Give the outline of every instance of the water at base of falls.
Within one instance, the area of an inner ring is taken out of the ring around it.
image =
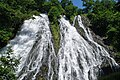
[[[49,23],[48,16],[44,14],[39,15],[41,16],[32,16],[36,19],[32,19],[26,20],[21,28],[21,31],[19,31],[15,38],[9,42],[11,43],[6,46],[12,46],[12,48],[14,52],[14,56],[15,56],[20,59],[20,63],[18,66],[16,73],[18,77],[18,80],[97,80],[98,73],[101,68],[102,63],[105,62],[106,62],[112,66],[118,66],[118,65],[113,58],[111,58],[109,54],[105,49],[105,48],[101,46],[93,40],[92,36],[88,28],[87,30],[82,23],[81,17],[79,16],[75,17],[75,21],[76,19],[78,22],[78,27],[80,27],[84,32],[87,39],[87,40],[79,34],[74,26],[74,24],[72,25],[63,17],[59,20],[60,24],[60,33],[61,37],[60,44],[60,48],[57,55],[56,56],[52,40],[52,35],[49,27]]]

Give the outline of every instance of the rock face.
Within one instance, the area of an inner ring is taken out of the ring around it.
[[[82,23],[82,20],[80,15],[76,16],[74,20],[73,25],[71,25],[69,21],[64,18],[66,17],[61,17],[61,19],[59,19],[60,35],[60,47],[57,54],[55,54],[55,49],[52,40],[52,36],[49,24],[49,20],[47,15],[43,14],[39,15],[41,16],[34,16],[35,19],[26,20],[23,25],[20,32],[18,33],[14,39],[10,41],[10,45],[9,43],[8,46],[12,46],[12,48],[14,52],[14,56],[18,57],[20,59],[20,63],[17,69],[16,73],[18,77],[18,80],[97,80],[98,74],[100,70],[101,72],[102,67],[109,65],[112,67],[117,67],[118,65],[115,61],[109,54],[107,50],[96,41],[95,40],[91,33],[90,29],[88,28],[87,27],[89,22],[84,22],[88,20],[84,19]],[[84,23],[86,26],[82,25]]]
[[[92,26],[88,18],[82,15],[81,17],[83,25],[88,29],[89,29],[91,34],[92,34],[93,40],[102,46],[110,53],[113,58],[114,56],[114,52],[109,46],[105,45],[104,40],[106,38],[101,38],[100,36],[95,34],[90,28]],[[84,32],[82,31],[77,31],[81,33],[80,34],[84,37],[85,37]],[[81,28],[75,27],[79,30]],[[76,23],[77,23],[77,22],[76,21]]]
[[[119,65],[120,63],[119,61],[120,57],[116,55],[115,56],[115,51],[109,47],[110,46],[105,45],[104,40],[106,38],[101,38],[100,36],[95,34],[90,28],[92,25],[90,23],[89,19],[87,17],[83,16],[81,16],[82,22],[85,27],[89,29],[92,35],[94,41],[101,45],[109,52],[110,56],[112,56],[118,63]],[[106,75],[110,73],[115,72],[110,68],[112,67],[108,64],[104,63],[101,65],[102,70],[104,73],[104,75]],[[84,37],[85,37],[85,35],[82,30],[79,29],[81,28],[75,27],[77,28],[79,33]],[[118,67],[116,71],[120,71],[120,67],[119,69]],[[76,23],[77,25],[77,20]]]

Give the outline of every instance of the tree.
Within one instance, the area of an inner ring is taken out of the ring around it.
[[[48,13],[51,8],[52,4],[51,2],[45,2],[42,4],[42,8],[41,12],[46,13]]]
[[[59,17],[61,13],[60,12],[56,6],[52,6],[48,14],[49,18],[51,22],[56,22]]]
[[[70,0],[61,0],[61,5],[65,10],[65,6],[67,6],[70,2]]]
[[[114,5],[114,0],[112,3],[112,0],[111,1],[109,0],[100,0],[102,1],[97,0],[93,3],[95,4],[92,6],[92,10],[89,14],[88,12],[88,17],[91,21],[92,25],[92,27],[91,27],[95,33],[101,36],[101,37],[106,36],[106,33],[108,29],[109,24],[110,24],[113,19],[111,18],[114,17],[110,15],[114,15],[114,10],[113,10],[115,3]]]
[[[16,80],[15,72],[15,68],[19,62],[18,60],[11,56],[12,53],[13,55],[12,50],[9,46],[9,48],[7,48],[7,51],[3,53],[0,53],[0,80]]]
[[[36,5],[38,10],[40,11],[42,7],[42,3],[43,5],[45,1],[46,3],[46,0],[34,0],[37,5]]]
[[[49,18],[51,22],[56,22],[57,20],[60,16],[60,15],[64,13],[64,10],[60,4],[61,3],[57,0],[49,0],[51,1],[51,5],[48,13]]]
[[[25,19],[27,19],[33,15],[33,13],[37,12],[35,9],[34,3],[35,4],[34,0],[21,0],[23,1],[17,0],[0,0],[0,48],[5,46],[8,42],[8,41],[14,37],[17,31],[20,27]]]
[[[70,20],[71,24],[72,22],[73,21],[75,16],[77,13],[77,7],[73,5],[74,4],[70,1],[68,5],[66,6],[65,7],[65,13],[66,17]]]
[[[106,37],[105,43],[108,45],[113,47],[115,49],[113,50],[120,51],[119,49],[120,45],[120,26],[119,28],[120,24],[120,13],[118,9],[117,8],[116,2],[113,0],[97,0],[93,2],[95,3],[92,3],[92,6],[89,2],[91,0],[87,1],[89,0],[84,0],[85,4],[84,7],[85,5],[85,9],[87,9],[87,13],[85,12],[87,15],[87,16],[90,20],[92,25],[91,27],[94,32],[98,35],[102,37]],[[89,6],[88,5],[91,5],[89,9]]]
[[[94,0],[82,0],[83,2],[83,6],[85,6],[84,11],[86,13],[91,12],[94,4]]]
[[[107,40],[109,41],[110,45],[114,47],[116,51],[120,51],[119,47],[120,49],[120,26],[119,28],[120,24],[120,14],[118,11],[117,14],[116,12],[112,18],[113,19],[109,25],[108,27],[107,36],[108,37]]]

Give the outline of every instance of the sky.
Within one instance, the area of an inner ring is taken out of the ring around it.
[[[71,0],[75,6],[77,6],[79,8],[83,8],[82,4],[82,0]],[[60,1],[62,0],[58,0]]]
[[[72,0],[73,4],[79,8],[83,8],[82,4],[82,0]],[[120,2],[120,0],[115,0],[119,2]],[[62,0],[60,0],[60,1],[61,1]]]
[[[72,0],[73,4],[78,7],[81,8],[83,8],[82,3],[82,1],[80,0]]]
[[[78,7],[81,8],[83,8],[82,3],[82,1],[80,0],[72,0],[73,4]],[[116,0],[116,1],[120,2],[120,0]]]

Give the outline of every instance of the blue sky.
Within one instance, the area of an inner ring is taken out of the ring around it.
[[[73,4],[78,7],[81,8],[83,8],[82,4],[82,0],[72,0]],[[62,0],[58,0],[60,1]]]
[[[73,4],[78,7],[81,8],[83,8],[82,4],[82,0],[72,0]],[[114,0],[119,2],[120,2],[120,0]]]
[[[83,8],[82,5],[82,1],[80,0],[72,0],[72,1],[74,5],[80,7],[78,8]]]
[[[72,0],[73,4],[78,7],[81,8],[83,8],[82,4],[82,0]],[[116,1],[120,1],[120,0],[116,0]],[[60,1],[62,0],[58,0]]]

